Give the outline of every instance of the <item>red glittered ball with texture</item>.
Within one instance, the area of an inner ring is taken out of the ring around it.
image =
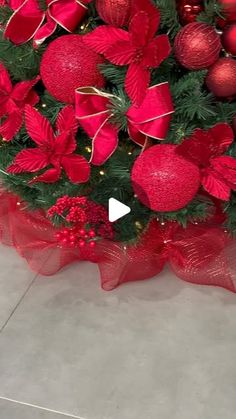
[[[75,99],[75,89],[84,86],[94,86],[100,88],[104,87],[105,81],[99,70],[98,66],[104,62],[104,59],[98,54],[87,47],[84,43],[82,35],[63,35],[50,43],[45,52],[42,58],[40,72],[44,85],[50,94],[59,101],[67,103],[74,103]]]
[[[206,83],[208,88],[216,97],[223,98],[228,98],[230,99],[236,95],[236,60],[230,57],[223,57],[218,60],[209,70],[206,79]]]
[[[203,0],[176,0],[177,5],[177,9],[179,14],[180,21],[182,25],[185,25],[192,22],[196,21],[197,16],[204,10]]]
[[[195,22],[189,24],[182,28],[175,38],[174,47],[175,55],[177,60],[179,61],[181,65],[190,70],[196,70],[205,69],[209,67],[218,59],[221,49],[221,44],[220,37],[212,26],[204,23]]]
[[[96,7],[99,15],[102,19],[105,22],[110,25],[117,27],[122,27],[128,25],[130,17],[131,9],[131,0],[96,0]]]
[[[194,197],[197,193],[200,186],[200,172],[197,166],[176,153],[177,145],[159,144],[148,149],[139,156],[135,162],[133,167],[131,176],[134,192],[143,204],[155,211],[162,212],[176,211],[186,206]]]
[[[222,36],[221,41],[222,39],[222,44],[226,52],[234,56],[236,56],[236,22],[225,27]]]

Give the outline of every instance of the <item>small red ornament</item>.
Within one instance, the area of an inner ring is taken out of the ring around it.
[[[82,35],[65,35],[60,37],[59,37],[50,43],[43,56],[40,69],[42,80],[46,88],[53,97],[62,102],[69,103],[74,103],[75,99],[75,89],[84,86],[95,86],[100,88],[104,86],[105,82],[103,77],[99,71],[98,66],[104,62],[104,59],[98,54],[87,47],[84,43]]]
[[[221,5],[223,10],[223,14],[225,15],[227,22],[229,22],[236,21],[236,1],[234,0],[218,0]]]
[[[133,188],[136,194],[142,203],[153,210],[162,212],[179,210],[187,205],[195,197],[200,185],[200,172],[198,167],[193,163],[178,155],[176,151],[177,146],[168,144],[162,145],[159,144],[148,149],[137,158],[132,170],[132,175]]]
[[[222,44],[227,53],[231,54],[235,56],[236,54],[236,23],[233,23],[225,27],[222,37]]]
[[[196,21],[197,16],[204,10],[203,1],[199,0],[177,0],[177,9],[179,13],[180,21],[182,25],[185,25],[192,22]]]
[[[209,70],[206,79],[206,83],[209,90],[217,97],[228,98],[233,98],[236,94],[236,62],[233,58],[227,57],[223,57],[218,60]]]
[[[96,0],[96,7],[99,15],[102,19],[105,22],[110,25],[117,27],[122,27],[128,25],[130,17],[131,7],[131,0]]]
[[[220,37],[217,33],[213,27],[207,24],[203,23],[194,22],[189,24],[182,28],[175,38],[174,47],[176,59],[186,68],[190,70],[198,70],[207,68],[211,66],[218,58],[221,50],[221,46]]]

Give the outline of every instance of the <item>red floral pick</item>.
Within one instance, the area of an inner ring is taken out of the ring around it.
[[[54,134],[53,130],[48,120],[32,107],[27,105],[25,111],[25,116],[26,128],[29,135],[38,147],[25,149],[19,152],[16,156],[13,163],[7,171],[14,174],[25,172],[33,173],[48,167],[53,166],[48,168],[43,174],[36,177],[31,183],[38,182],[53,183],[59,180],[62,168],[64,169],[68,177],[72,183],[83,183],[88,181],[90,174],[90,165],[84,157],[74,153],[77,146],[75,136],[78,128],[78,124],[75,118],[74,111],[72,106],[68,106],[62,109],[57,118],[56,125],[56,133]]]
[[[205,190],[211,195],[219,199],[226,201],[230,199],[231,190],[236,190],[236,159],[227,155],[223,155],[232,143],[233,143],[234,137],[233,131],[229,125],[225,123],[219,123],[207,131],[197,129],[189,139],[184,140],[182,144],[177,147],[177,152],[186,158],[198,165],[201,169],[201,173],[202,177],[201,182]]]
[[[168,57],[171,49],[167,35],[155,36],[157,30],[160,22],[160,11],[148,0],[135,0],[133,10],[133,16],[130,22],[129,28],[129,32],[123,30],[112,26],[101,26],[96,29],[85,37],[85,43],[97,52],[102,54],[112,63],[119,66],[128,65],[128,69],[125,82],[125,89],[132,101],[138,105],[144,99],[146,91],[150,83],[150,70],[159,66],[164,59]]]
[[[28,81],[24,81],[20,82],[13,86],[8,72],[4,66],[0,63],[0,119],[3,118],[2,122],[0,125],[0,134],[5,141],[9,141],[13,139],[13,138],[21,128],[23,121],[23,116],[25,105],[29,104],[33,106],[38,103],[39,97],[33,89],[34,85],[38,82],[40,78],[39,76],[32,80]]]

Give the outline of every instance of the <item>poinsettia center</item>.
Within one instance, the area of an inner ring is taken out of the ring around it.
[[[143,60],[144,52],[144,48],[142,47],[140,47],[136,49],[135,54],[133,60],[134,63],[139,63]]]

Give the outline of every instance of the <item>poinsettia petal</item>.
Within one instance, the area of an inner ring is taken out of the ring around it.
[[[44,168],[49,164],[49,159],[47,153],[37,148],[29,148],[23,150],[17,154],[15,158],[14,163],[21,167],[24,171],[29,172],[35,172]]]
[[[211,195],[218,199],[225,201],[229,201],[230,197],[231,189],[223,179],[212,170],[207,169],[201,173],[203,174],[202,179],[202,184],[205,190]]]
[[[12,92],[11,97],[14,101],[19,102],[23,104],[27,102],[27,97],[32,89],[40,79],[40,78],[38,75],[35,79],[28,81],[23,81],[18,83],[13,87],[13,91]]]
[[[184,140],[177,148],[177,153],[181,154],[181,155],[199,165],[207,166],[211,157],[211,151],[209,145],[211,140],[211,136],[209,135],[207,131],[203,131],[202,129],[196,129],[193,133],[191,137]]]
[[[121,41],[129,42],[130,40],[129,33],[121,29],[109,26],[102,25],[83,37],[85,44],[91,48],[98,53],[105,54],[116,42]]]
[[[18,110],[11,112],[7,117],[5,121],[0,125],[0,134],[6,142],[7,141],[11,141],[20,129],[22,125],[23,121],[23,114],[21,110]]]
[[[35,109],[29,105],[25,105],[25,118],[26,128],[29,135],[36,144],[40,146],[45,145],[52,145],[54,141],[54,135],[53,130],[48,120]]]
[[[24,169],[23,169],[18,165],[14,163],[12,164],[7,168],[7,172],[13,174],[19,174],[24,172]]]
[[[149,39],[152,39],[155,35],[160,24],[160,11],[154,5],[150,0],[136,0],[132,2],[132,16],[133,16],[140,11],[144,11],[148,14],[149,18]],[[142,29],[142,24],[141,27]]]
[[[79,123],[75,117],[75,112],[73,107],[71,106],[65,106],[59,113],[57,117],[56,126],[58,133],[61,133],[65,131],[72,131],[73,134],[76,135],[78,128]]]
[[[169,55],[171,51],[171,48],[168,36],[163,34],[157,37],[150,42],[145,49],[145,54],[143,64],[149,67],[158,67]]]
[[[105,163],[109,158],[115,151],[118,145],[118,132],[117,128],[113,125],[106,121],[101,128],[97,133],[93,140],[93,147],[91,159],[91,163],[94,165],[99,166]]]
[[[9,74],[7,70],[4,66],[4,65],[0,63],[0,95],[1,95],[3,91],[9,95],[11,93],[12,89],[12,85],[11,80]]]
[[[84,183],[88,181],[90,176],[90,166],[87,160],[82,156],[74,154],[72,154],[69,156],[63,157],[61,163],[68,177],[72,183]]]
[[[132,62],[132,60],[135,56],[136,49],[135,51],[135,49],[131,43],[122,41],[118,41],[108,50],[104,53],[105,57],[111,62],[116,65],[126,65]]]
[[[130,30],[132,43],[137,49],[146,45],[149,39],[149,21],[150,23],[149,15],[144,11],[140,11],[135,14],[131,20],[129,27],[129,32]]]
[[[226,180],[231,183],[231,184],[236,185],[236,159],[232,157],[228,156],[222,156],[214,158],[211,162],[211,165],[214,169],[218,173]]]
[[[56,138],[54,142],[54,157],[53,155],[52,160],[53,162],[53,157],[58,158],[57,155],[61,155],[70,154],[74,152],[77,146],[75,138],[73,134],[67,131],[68,132],[64,132],[57,137]]]
[[[150,82],[150,71],[149,69],[145,69],[143,66],[138,64],[132,63],[129,67],[127,73],[125,83],[125,89],[132,102],[138,105],[140,105],[145,96],[148,87]]]
[[[57,182],[60,178],[61,173],[61,169],[59,168],[52,168],[50,169],[49,169],[44,173],[43,174],[38,176],[30,181],[30,184],[41,182],[46,183],[53,183]]]
[[[37,93],[33,90],[31,90],[27,96],[26,100],[25,98],[25,103],[31,105],[31,106],[35,106],[39,101],[39,97]]]
[[[228,124],[224,123],[219,123],[209,130],[209,134],[210,134],[212,138],[211,151],[211,156],[214,157],[222,154],[225,153],[234,140],[234,134],[232,129]]]

